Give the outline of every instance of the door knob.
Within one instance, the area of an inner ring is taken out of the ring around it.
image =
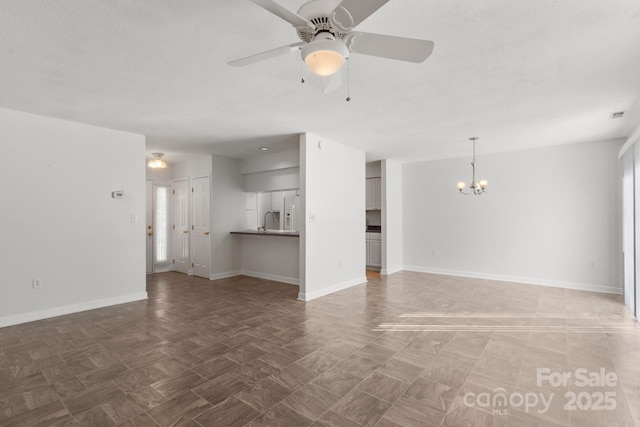
[[[187,230],[183,230],[183,234],[187,234],[189,232]]]
[[[208,230],[207,232],[202,233],[205,235],[209,235],[209,234]]]

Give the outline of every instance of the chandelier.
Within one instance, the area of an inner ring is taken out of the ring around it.
[[[465,182],[461,181],[457,182],[457,187],[460,194],[467,195],[482,195],[485,191],[488,184],[488,180],[484,179],[476,181],[476,164],[475,147],[476,141],[480,138],[476,137],[472,137],[468,138],[473,142],[473,161],[471,162],[472,170],[472,179],[471,183],[469,187],[470,192],[465,192],[463,191],[467,185]]]

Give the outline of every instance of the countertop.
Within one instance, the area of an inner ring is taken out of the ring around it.
[[[280,231],[274,230],[259,231],[255,230],[244,230],[242,231],[231,231],[230,234],[254,235],[280,236],[299,237],[299,232],[297,231],[284,230]]]

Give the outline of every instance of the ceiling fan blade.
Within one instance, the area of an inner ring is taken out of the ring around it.
[[[304,18],[289,10],[277,3],[273,0],[250,0],[254,3],[293,25],[295,27],[304,28],[308,28],[315,31],[315,26],[311,22]]]
[[[349,31],[354,28],[389,1],[390,0],[343,0],[334,11],[333,18],[333,23],[344,31]]]
[[[322,93],[325,94],[333,92],[340,88],[342,84],[342,71],[340,71],[328,76],[321,76],[321,81]]]
[[[267,59],[289,53],[299,50],[300,46],[305,45],[304,41],[280,47],[259,53],[243,58],[235,60],[228,62],[228,65],[235,66],[244,66],[248,65]]]
[[[350,34],[351,37],[348,45],[351,51],[355,53],[411,62],[418,63],[422,62],[428,58],[432,53],[435,44],[431,41],[400,37],[369,33],[355,32]]]

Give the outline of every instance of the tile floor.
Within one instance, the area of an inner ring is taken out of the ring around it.
[[[209,281],[172,272],[148,276],[149,300],[101,309],[0,329],[0,426],[54,425],[95,426],[362,426],[627,426],[640,425],[640,329],[622,304],[619,296],[491,281],[401,272],[307,303],[296,301],[297,287],[248,277]]]

